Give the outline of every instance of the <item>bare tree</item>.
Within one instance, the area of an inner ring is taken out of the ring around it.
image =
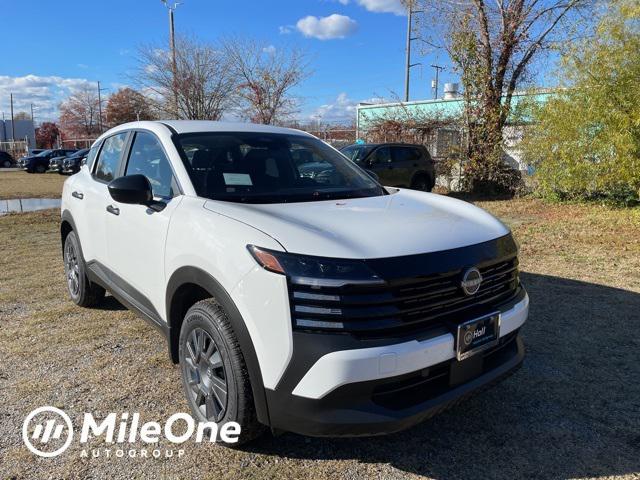
[[[92,88],[88,85],[74,93],[65,101],[60,104],[60,127],[68,135],[78,137],[91,137],[99,134],[99,103],[96,89]]]
[[[456,69],[460,73],[464,89],[465,119],[469,137],[467,152],[469,159],[468,178],[500,182],[503,130],[509,118],[513,95],[523,82],[528,69],[543,52],[568,40],[580,24],[583,10],[590,11],[593,0],[408,0],[414,3],[414,7],[431,13],[421,31],[421,38],[429,45],[446,49]]]
[[[167,50],[147,46],[139,49],[137,79],[142,89],[163,113],[183,119],[204,120],[218,120],[232,104],[236,83],[234,72],[222,50],[194,38],[180,36],[176,41],[176,64],[174,77],[171,56]]]
[[[230,63],[239,82],[238,92],[240,113],[254,123],[270,124],[281,123],[289,118],[297,109],[298,104],[291,91],[309,76],[308,64],[303,51],[293,48],[277,48],[252,40],[245,40],[237,38],[232,38],[224,42],[224,48]]]

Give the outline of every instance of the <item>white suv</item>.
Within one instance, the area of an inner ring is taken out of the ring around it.
[[[467,203],[439,195],[381,186],[373,177],[328,145],[305,132],[268,126],[194,121],[134,122],[109,130],[95,142],[81,171],[67,180],[63,189],[61,235],[68,291],[75,304],[95,306],[107,291],[159,329],[166,338],[171,361],[180,364],[185,394],[195,417],[201,421],[241,423],[241,442],[253,439],[266,427],[317,436],[367,435],[393,432],[420,422],[480,388],[500,380],[521,364],[525,349],[518,333],[528,314],[528,296],[519,282],[517,248],[508,228],[486,212]]]

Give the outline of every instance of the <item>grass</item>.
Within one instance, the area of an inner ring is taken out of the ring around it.
[[[640,474],[640,365],[638,361],[640,314],[640,210],[619,210],[591,205],[550,205],[534,199],[480,203],[511,225],[521,246],[521,277],[531,296],[530,318],[523,330],[528,356],[522,369],[500,385],[404,433],[384,437],[357,439],[316,439],[287,434],[275,438],[268,435],[241,451],[213,445],[185,444],[185,456],[166,460],[119,458],[80,458],[77,441],[61,456],[50,460],[33,457],[22,444],[21,429],[26,413],[43,404],[63,408],[76,422],[84,412],[140,412],[144,421],[161,421],[177,411],[189,411],[180,388],[179,370],[167,360],[165,344],[158,333],[108,296],[99,309],[78,309],[67,299],[60,253],[57,213],[51,211],[0,217],[0,243],[3,247],[0,287],[0,472],[0,478],[173,477],[210,478],[473,478],[638,478]]]
[[[30,174],[24,171],[0,171],[0,199],[29,198],[60,198],[64,181],[69,177],[58,173]]]

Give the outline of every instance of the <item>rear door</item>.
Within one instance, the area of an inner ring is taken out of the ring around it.
[[[165,207],[160,211],[155,211],[144,205],[121,204],[110,198],[103,208],[112,207],[106,212],[107,220],[106,234],[108,247],[108,265],[112,273],[112,280],[134,300],[139,308],[153,317],[164,318],[165,302],[165,277],[164,264],[165,242],[170,220],[181,199],[181,192],[167,155],[159,139],[151,132],[140,130],[133,132],[130,149],[119,174],[126,175],[140,174],[147,177],[153,189],[154,199],[164,203]]]
[[[85,222],[87,228],[81,239],[83,252],[87,261],[96,261],[103,265],[108,264],[106,232],[106,219],[107,213],[105,208],[109,204],[110,198],[107,187],[108,183],[116,177],[128,138],[129,132],[121,132],[108,137],[103,141],[97,156],[92,165],[91,177],[76,194],[81,195],[86,215]]]
[[[413,173],[419,169],[421,158],[421,153],[420,149],[414,146],[402,146],[398,145],[391,148],[392,153],[394,173],[394,177],[399,185],[410,187]]]

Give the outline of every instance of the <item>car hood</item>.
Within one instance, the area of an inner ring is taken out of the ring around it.
[[[469,203],[440,195],[400,189],[390,195],[355,199],[285,204],[243,204],[210,200],[205,201],[204,209],[230,217],[260,230],[275,239],[289,252],[338,258],[381,258],[441,251],[475,244],[498,238],[509,233],[509,229],[501,222],[483,210]]]

